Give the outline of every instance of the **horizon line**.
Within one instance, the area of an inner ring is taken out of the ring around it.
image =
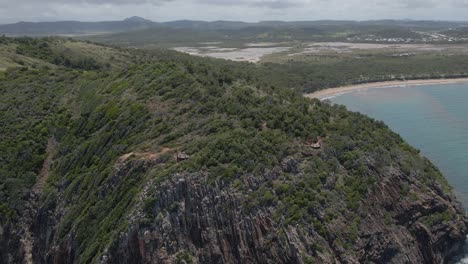
[[[231,20],[208,20],[186,19],[179,19],[164,21],[159,21],[153,20],[138,16],[131,16],[117,20],[62,20],[43,20],[31,21],[21,20],[14,22],[0,23],[0,25],[7,25],[23,23],[48,23],[71,22],[96,23],[103,22],[122,22],[129,19],[134,18],[139,18],[145,20],[149,22],[158,23],[166,23],[183,21],[212,23],[217,22],[230,22],[252,24],[256,24],[270,22],[294,23],[307,22],[319,22],[323,21],[338,22],[354,22],[358,23],[365,22],[391,21],[422,22],[436,22],[461,23],[465,22],[468,23],[468,20],[454,20],[432,19],[409,19],[411,18],[399,19],[386,18],[378,19],[357,20],[349,19],[329,19],[307,20],[265,20],[253,21]]]

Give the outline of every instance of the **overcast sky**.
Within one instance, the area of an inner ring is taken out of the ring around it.
[[[315,20],[326,19],[349,20],[392,19],[464,20],[468,20],[468,0],[132,0],[0,0],[0,23],[7,23],[21,21],[46,21],[69,20],[92,21],[117,20],[136,15],[156,21],[167,21],[185,19],[208,20],[236,20],[249,21],[272,20]]]

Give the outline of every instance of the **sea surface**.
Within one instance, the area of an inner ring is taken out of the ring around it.
[[[458,197],[468,212],[468,83],[464,84],[450,84],[407,86],[398,86],[379,89],[371,89],[355,91],[329,98],[333,103],[342,104],[352,111],[357,111],[376,119],[384,121],[391,129],[398,133],[413,146],[417,148],[441,170],[449,182],[453,186]],[[457,263],[468,263],[468,243],[464,254]]]

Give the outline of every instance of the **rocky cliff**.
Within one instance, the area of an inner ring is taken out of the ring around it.
[[[363,213],[354,241],[348,248],[344,248],[339,237],[346,237],[350,227],[348,219],[340,218],[325,226],[326,231],[322,234],[311,224],[295,225],[280,225],[273,220],[274,206],[251,212],[242,209],[246,193],[218,185],[206,186],[206,176],[195,174],[179,175],[155,188],[156,198],[150,213],[143,223],[137,223],[110,248],[102,258],[102,263],[129,263],[133,261],[148,263],[172,263],[189,259],[195,263],[306,263],[312,255],[317,263],[444,263],[461,248],[467,231],[465,218],[455,218],[448,221],[438,219],[433,222],[426,221],[446,211],[462,215],[462,210],[451,196],[444,195],[440,187],[436,186],[422,193],[416,181],[409,186],[418,193],[418,198],[413,200],[401,198],[401,184],[407,182],[408,178],[398,172],[389,172],[385,178],[367,198],[362,207]],[[244,179],[248,191],[257,190],[263,182],[283,177],[281,172],[272,179],[249,176]]]
[[[304,177],[302,161],[289,158],[283,164],[262,175],[246,175],[241,178],[242,188],[221,182],[210,183],[207,173],[193,173],[173,174],[170,179],[157,183],[151,180],[146,183],[133,212],[128,215],[129,226],[114,242],[105,249],[99,259],[98,263],[308,263],[312,261],[316,263],[445,263],[461,249],[467,232],[467,221],[463,216],[463,211],[458,202],[440,186],[436,184],[429,187],[394,168],[388,168],[354,213],[346,212],[338,213],[332,221],[326,217],[327,206],[318,206],[313,213],[323,225],[305,222],[284,225],[284,219],[274,219],[281,201],[259,208],[252,209],[247,206],[249,197],[254,196],[263,186],[286,181],[287,174],[293,172],[292,177]],[[76,253],[77,243],[73,234],[60,241],[56,239],[57,214],[62,208],[40,208],[32,230],[37,238],[34,249],[36,263],[69,263],[78,261],[80,257]],[[111,191],[113,185],[118,185],[121,177],[130,177],[135,170],[141,173],[157,165],[160,160],[142,160],[121,163],[116,167],[111,185],[107,185],[103,192]],[[323,189],[331,188],[337,178],[324,184]],[[412,194],[403,194],[406,189]],[[338,207],[330,210],[344,210]]]

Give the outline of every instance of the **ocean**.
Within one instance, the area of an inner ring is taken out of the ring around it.
[[[453,186],[458,197],[468,212],[468,83],[464,84],[450,84],[407,86],[398,86],[379,89],[371,89],[355,91],[328,98],[334,103],[346,105],[349,110],[363,113],[375,119],[384,121],[391,129],[401,135],[408,143],[417,148],[441,170],[449,182]],[[468,247],[464,255],[458,263],[468,263]]]

